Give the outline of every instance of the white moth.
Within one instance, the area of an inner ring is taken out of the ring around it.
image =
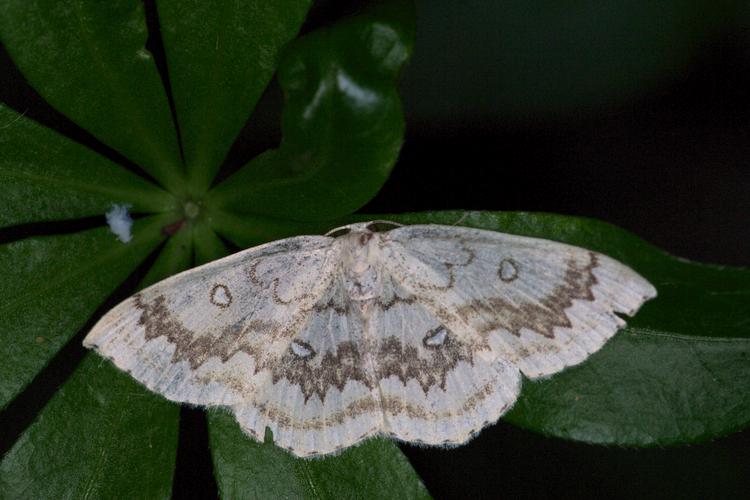
[[[463,227],[435,225],[401,226],[392,222],[377,221],[347,225],[322,236],[298,236],[261,245],[182,273],[147,288],[114,308],[97,323],[84,342],[151,389],[173,401],[230,407],[244,432],[262,441],[266,426],[272,430],[276,444],[303,458],[335,452],[376,434],[428,445],[460,445],[505,413],[518,398],[522,374],[532,379],[548,376],[581,362],[600,348],[625,322],[614,313],[634,314],[645,300],[657,296],[654,287],[630,268],[604,255],[557,242]]]

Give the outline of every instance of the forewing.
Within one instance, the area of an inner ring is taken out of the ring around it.
[[[338,261],[337,251],[329,237],[304,236],[286,239],[253,248],[171,277],[142,291],[120,304],[102,318],[84,340],[84,345],[95,349],[152,390],[174,401],[208,405],[229,405],[243,401],[261,389],[263,370],[285,355],[296,332],[301,328],[310,308],[330,286]]]
[[[614,313],[633,315],[644,302],[657,295],[654,287],[633,270],[611,258],[585,249],[551,241],[462,227],[428,225],[403,227],[389,231],[383,245],[383,262],[403,286],[416,296],[447,326],[488,347],[495,357],[513,363],[529,378],[543,377],[579,363],[602,346],[625,322]]]

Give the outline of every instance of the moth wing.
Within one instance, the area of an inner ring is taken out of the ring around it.
[[[333,278],[338,261],[332,237],[303,236],[282,240],[246,250],[171,277],[143,290],[115,307],[98,322],[84,340],[84,346],[91,347],[152,390],[174,401],[208,405],[227,405],[239,403],[263,388],[263,370],[288,352],[295,332],[306,310],[325,292]]]
[[[616,313],[633,315],[646,300],[656,296],[656,290],[649,282],[627,266],[607,256],[578,247],[542,239],[518,236],[472,228],[432,225],[398,227],[388,233],[383,248],[383,261],[398,282],[416,296],[448,327],[472,343],[489,350],[492,359],[502,359],[515,365],[529,378],[544,377],[581,362],[597,350],[626,323]]]
[[[262,388],[245,401],[232,408],[239,423],[245,432],[262,441],[266,426],[272,431],[275,444],[303,457],[324,455],[343,449],[379,432],[382,428],[383,418],[377,386],[373,381],[370,360],[364,337],[364,322],[358,309],[351,304],[339,274],[330,287],[308,312],[303,324],[294,337],[297,348],[289,351],[264,373],[259,384]]]
[[[462,324],[448,326],[423,300],[423,295],[416,295],[404,289],[397,278],[384,279],[380,300],[368,316],[368,331],[375,347],[373,351],[384,419],[382,432],[396,439],[430,445],[457,445],[465,442],[484,427],[494,422],[512,406],[520,391],[520,374],[517,368],[499,359],[491,359]]]

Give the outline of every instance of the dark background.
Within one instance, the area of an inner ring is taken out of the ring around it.
[[[362,212],[375,213],[451,209],[543,211],[599,218],[627,229],[673,254],[697,260],[734,265],[750,265],[750,96],[750,9],[727,2],[664,2],[655,11],[645,2],[506,2],[433,2],[417,1],[418,23],[416,51],[401,80],[408,129],[402,153],[389,181]],[[709,443],[673,449],[625,450],[545,438],[500,422],[466,446],[449,451],[401,446],[433,495],[440,498],[601,496],[622,497],[740,498],[750,491],[750,435],[747,431]],[[130,167],[125,160],[49,107],[26,83],[4,51],[0,50],[0,101]],[[181,433],[192,439],[181,439],[174,495],[181,497],[214,495],[202,413],[185,409]],[[259,152],[278,144],[281,95],[275,84],[270,87],[228,157],[225,170],[232,171]],[[323,26],[357,10],[364,2],[321,1],[315,6],[303,31]]]

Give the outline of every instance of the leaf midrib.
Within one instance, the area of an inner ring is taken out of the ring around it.
[[[89,184],[84,182],[61,178],[53,176],[48,176],[26,172],[8,168],[0,164],[0,173],[5,177],[11,177],[30,180],[59,187],[69,187],[82,191],[117,197],[126,200],[142,199],[143,204],[149,204],[153,201],[150,196],[130,188],[126,189],[119,189],[111,187],[107,187],[97,184]],[[155,185],[149,184],[149,188],[156,190],[161,196],[169,196],[171,199],[171,194]]]
[[[211,184],[208,171],[218,166],[208,165],[205,159],[211,155],[209,149],[205,147],[206,141],[210,139],[218,117],[216,110],[217,97],[218,93],[211,93],[209,99],[205,99],[199,108],[192,113],[193,117],[200,116],[204,121],[199,132],[195,138],[195,143],[191,151],[194,157],[190,158],[189,173],[192,187],[206,191],[205,183]],[[217,57],[213,57],[206,88],[217,88],[220,77],[224,73],[219,70],[224,67],[227,57],[227,51],[219,49]],[[225,23],[220,21],[227,18],[227,12],[231,6],[231,2],[226,2],[221,5],[215,21],[217,42],[221,35],[225,33]],[[215,112],[207,112],[208,109]]]
[[[670,331],[657,330],[645,327],[635,327],[629,326],[625,329],[630,335],[635,336],[672,339],[692,343],[737,343],[750,345],[750,338],[740,337],[727,337],[699,336],[682,334]]]
[[[95,491],[97,484],[100,484],[99,480],[103,471],[104,465],[108,459],[107,451],[110,449],[116,433],[108,432],[104,432],[101,447],[102,452],[90,477],[85,487],[83,498],[91,498]],[[125,412],[119,412],[116,422],[108,421],[110,429],[119,429],[125,416]],[[131,393],[127,392],[124,395],[123,407],[127,408],[131,397]]]
[[[130,106],[118,106],[121,110],[125,110],[124,116],[144,145],[148,146],[151,151],[156,154],[157,163],[151,166],[160,173],[158,181],[166,183],[167,187],[179,185],[179,176],[175,176],[173,170],[167,167],[173,164],[168,155],[160,146],[151,139],[151,135],[142,122],[143,117],[138,106],[129,93],[124,91],[113,76],[119,72],[109,70],[109,64],[92,48],[100,45],[88,34],[83,21],[84,17],[81,7],[77,2],[73,2],[75,16],[79,24],[79,32],[86,40],[85,46],[90,57],[101,68],[104,79],[115,97],[111,102],[124,104],[129,102]],[[143,50],[147,50],[144,45]]]

